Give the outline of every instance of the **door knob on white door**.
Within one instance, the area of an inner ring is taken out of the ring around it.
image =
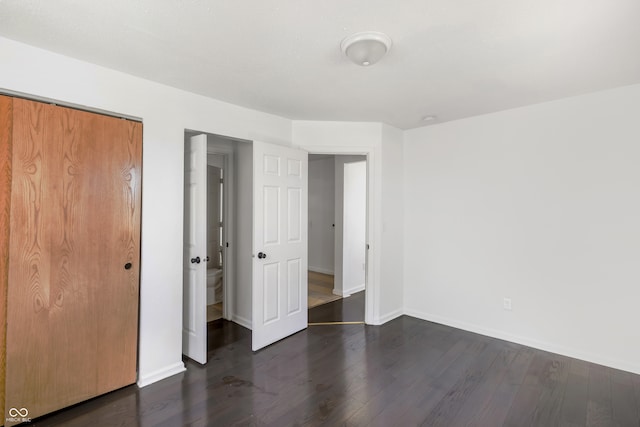
[[[262,252],[259,252],[258,254],[258,258],[261,259],[262,259],[266,258],[266,254]]]

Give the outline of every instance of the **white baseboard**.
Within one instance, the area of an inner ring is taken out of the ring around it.
[[[350,296],[355,293],[365,290],[365,284],[346,290],[338,290],[334,288],[332,291],[333,294],[336,295],[346,298]]]
[[[249,320],[241,316],[235,314],[231,316],[231,321],[232,321],[250,330],[252,330],[252,322]]]
[[[330,275],[334,275],[334,271],[332,270],[320,267],[308,266],[308,270],[311,271],[324,274]]]
[[[372,325],[381,325],[386,323],[405,314],[403,309],[398,309],[391,312],[385,314],[381,316],[372,323]]]
[[[640,365],[623,361],[611,359],[605,356],[584,351],[548,342],[544,342],[494,329],[487,328],[424,312],[412,309],[405,309],[404,314],[412,317],[445,325],[475,333],[523,345],[545,351],[594,363],[637,374],[640,374]]]
[[[343,289],[344,296],[349,296],[355,293],[365,290],[365,285],[364,283],[360,285],[349,289]]]
[[[172,365],[162,368],[142,377],[139,377],[137,384],[141,388],[149,385],[169,377],[180,373],[186,371],[186,367],[182,361],[180,361]]]

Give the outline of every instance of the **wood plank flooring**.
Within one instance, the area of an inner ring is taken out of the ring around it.
[[[207,305],[207,322],[211,322],[222,318],[223,316],[223,310],[222,303],[215,303],[217,304]]]
[[[188,371],[143,388],[128,387],[37,421],[38,426],[284,426],[633,426],[640,426],[640,376],[409,317],[404,316],[380,326],[353,325],[312,327],[255,353],[250,352],[250,331],[224,320],[209,324],[209,364],[202,366],[187,360]],[[319,321],[324,317],[313,312]]]
[[[337,301],[315,307],[309,311],[308,323],[324,322],[343,322],[364,321],[365,299],[365,291],[361,291],[346,298],[342,298]]]
[[[326,274],[310,271],[308,271],[308,308],[310,309],[314,307],[334,301],[339,300],[341,297],[332,293],[334,285],[334,276]]]

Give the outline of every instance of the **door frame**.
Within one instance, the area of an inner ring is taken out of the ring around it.
[[[234,228],[234,205],[235,201],[234,184],[234,155],[233,148],[216,145],[215,142],[207,141],[207,154],[222,155],[224,159],[223,188],[223,242],[221,242],[223,254],[223,318],[227,320],[232,320],[233,316],[234,286],[234,271],[235,261],[233,248],[227,245],[233,246],[234,238],[233,232]]]
[[[379,157],[379,149],[372,146],[334,146],[300,145],[296,147],[305,150],[312,154],[343,155],[366,155],[367,169],[367,182],[366,243],[368,247],[366,254],[365,295],[365,324],[378,325],[382,324],[379,317],[380,291],[378,278],[380,277],[380,262],[377,244],[381,239],[381,232],[380,219],[375,217],[376,207],[380,199],[378,195],[380,190],[379,185],[375,178],[378,168],[376,162]]]

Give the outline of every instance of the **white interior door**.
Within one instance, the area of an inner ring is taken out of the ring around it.
[[[207,229],[206,208],[207,186],[207,136],[203,134],[192,137],[186,142],[185,175],[185,221],[184,230],[185,242],[184,246],[183,307],[183,353],[190,358],[202,364],[207,362],[206,291],[206,269],[207,247],[206,243]]]
[[[306,151],[253,141],[253,210],[254,215],[253,248],[252,323],[252,349],[255,351],[306,328],[308,320],[307,305],[307,238],[308,156]]]

